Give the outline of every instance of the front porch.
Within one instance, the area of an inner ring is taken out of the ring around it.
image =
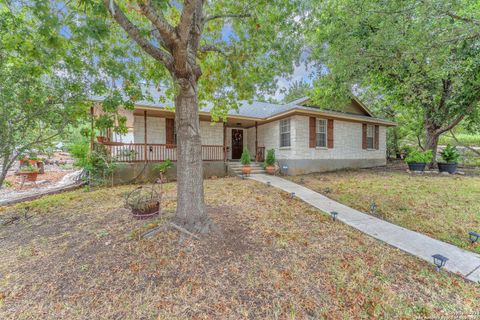
[[[168,160],[177,161],[177,156],[176,145],[172,144],[155,144],[133,143],[109,142],[104,142],[103,144],[107,149],[108,153],[114,161],[130,163],[143,162],[160,162]],[[228,156],[231,147],[222,145],[202,145],[202,161],[221,161],[225,162],[231,160],[237,160]],[[264,162],[264,157],[265,147],[257,147],[257,152],[253,160],[257,162]]]
[[[133,142],[114,141],[118,138],[107,131],[107,140],[100,143],[105,146],[112,159],[118,162],[128,163],[173,161],[177,161],[176,135],[173,112],[162,110],[134,110],[130,117],[131,129],[134,138]],[[222,123],[212,123],[210,118],[204,116],[200,118],[200,130],[202,141],[202,161],[219,161],[226,162],[232,160],[239,160],[244,148],[249,149],[252,161],[263,162],[265,155],[265,146],[259,146],[258,139],[258,125],[256,121],[234,118],[233,117]]]

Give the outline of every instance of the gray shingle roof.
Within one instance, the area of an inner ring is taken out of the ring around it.
[[[285,104],[278,104],[256,101],[240,101],[239,103],[238,110],[229,110],[228,115],[233,116],[241,116],[262,119],[268,118],[294,109],[298,110],[317,111],[331,114],[341,116],[349,115],[359,119],[372,120],[378,120],[385,121],[384,119],[376,118],[368,116],[318,108],[319,107],[305,106],[301,104],[308,100],[308,97],[303,97]],[[150,95],[153,101],[145,100],[137,101],[135,104],[140,107],[146,107],[163,109],[175,106],[172,100],[167,99],[156,87],[145,87],[145,92]],[[202,111],[209,112],[213,107],[209,102],[207,105],[200,109]],[[102,101],[105,97],[97,96],[93,96],[90,98],[94,101]]]

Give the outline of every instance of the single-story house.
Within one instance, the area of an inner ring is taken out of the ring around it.
[[[377,118],[357,99],[353,98],[349,104],[337,110],[311,105],[309,98],[302,98],[286,104],[278,104],[255,101],[251,102],[241,102],[238,110],[230,110],[226,122],[212,122],[209,110],[201,110],[199,118],[202,143],[203,160],[206,166],[218,168],[211,174],[219,176],[219,170],[228,171],[228,163],[238,161],[245,146],[255,161],[262,162],[268,149],[273,149],[280,168],[287,174],[299,174],[328,171],[346,168],[362,168],[386,165],[386,132],[388,126],[396,126],[393,122]],[[176,161],[176,133],[174,117],[174,111],[164,105],[145,101],[137,103],[133,111],[121,111],[127,118],[128,134],[123,136],[112,136],[106,144],[117,161],[135,164],[157,162],[168,159]]]

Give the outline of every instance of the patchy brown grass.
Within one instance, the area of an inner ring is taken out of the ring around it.
[[[217,227],[215,232],[199,240],[178,240],[182,237],[175,231],[161,233],[152,238],[139,240],[138,235],[160,223],[175,210],[175,184],[168,184],[164,217],[145,222],[132,220],[126,210],[122,209],[123,195],[135,186],[125,186],[88,192],[78,191],[52,196],[4,209],[0,213],[0,219],[27,213],[28,218],[0,228],[2,255],[0,262],[0,319],[285,319],[324,318],[338,319],[353,318],[407,318],[439,315],[443,312],[478,310],[480,287],[444,272],[436,273],[430,265],[370,238],[342,224],[333,222],[327,216],[296,199],[289,199],[287,194],[252,181],[226,178],[206,181],[206,198],[209,212]]]
[[[310,188],[344,204],[370,214],[370,205],[373,200],[378,206],[377,215],[384,219],[407,228],[455,245],[474,252],[480,253],[480,243],[471,244],[468,235],[469,230],[480,232],[480,176],[468,176],[429,174],[423,175],[409,174],[404,171],[395,172],[369,169],[353,171],[346,171],[291,177],[293,181],[298,182],[303,178],[305,185]]]

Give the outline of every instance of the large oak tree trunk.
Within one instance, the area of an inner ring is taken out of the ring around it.
[[[198,105],[197,84],[193,81],[185,79],[178,79],[179,90],[175,100],[176,113],[175,116],[175,123],[177,131],[177,208],[175,221],[186,229],[192,232],[205,233],[210,230],[210,222],[206,213],[204,202],[203,171],[202,160],[201,140],[199,128],[199,114]]]

